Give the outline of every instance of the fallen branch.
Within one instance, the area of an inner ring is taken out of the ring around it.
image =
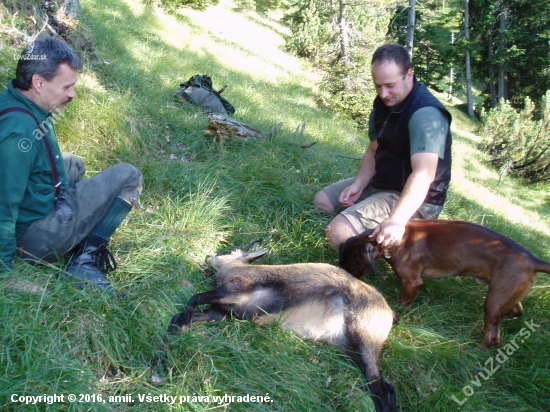
[[[3,286],[14,290],[19,292],[39,295],[44,294],[48,294],[47,289],[39,285],[27,280],[23,279],[18,280],[16,279],[10,279],[4,282]]]
[[[362,159],[358,157],[354,157],[345,155],[336,154],[338,155],[335,156],[344,158],[349,159],[356,160],[360,160]]]

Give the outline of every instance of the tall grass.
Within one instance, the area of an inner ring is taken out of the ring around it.
[[[113,298],[92,289],[80,289],[65,281],[63,262],[47,267],[32,267],[18,260],[12,277],[44,286],[46,293],[21,293],[5,278],[0,289],[0,405],[6,410],[229,411],[354,411],[373,410],[363,375],[339,351],[324,344],[305,341],[277,327],[261,327],[241,321],[192,326],[189,333],[168,337],[164,336],[171,315],[181,311],[192,294],[212,289],[211,270],[203,262],[207,255],[240,247],[257,238],[273,249],[265,263],[320,262],[337,263],[338,255],[327,246],[322,234],[331,217],[317,213],[311,204],[314,193],[325,185],[355,173],[359,162],[342,156],[359,157],[366,146],[366,135],[346,120],[317,107],[316,71],[282,52],[282,35],[287,30],[272,17],[239,10],[229,1],[201,12],[186,9],[172,15],[135,0],[88,0],[82,22],[93,35],[97,58],[89,58],[77,86],[78,95],[57,127],[62,147],[85,158],[89,176],[121,160],[139,166],[146,178],[142,212],[133,211],[115,235],[111,245],[120,267],[109,276],[124,298]],[[479,348],[483,333],[483,302],[487,289],[468,278],[428,280],[410,309],[399,307],[400,282],[387,265],[379,263],[377,276],[363,279],[377,287],[401,317],[384,349],[381,361],[386,378],[396,386],[399,403],[404,411],[537,411],[550,409],[548,358],[549,275],[539,274],[537,285],[524,301],[525,317],[503,321],[503,345],[517,337],[527,319],[541,325],[491,377],[477,386],[471,383],[498,349]],[[447,102],[454,117],[454,166],[450,197],[442,217],[480,222],[522,242],[539,256],[550,261],[548,221],[550,210],[547,185],[525,186],[507,176],[502,181],[477,148],[475,126],[456,102]],[[282,120],[283,128],[273,137],[219,144],[204,136],[205,116],[172,100],[172,95],[182,81],[200,73],[210,74],[216,87],[230,85],[224,94],[237,108],[235,119],[268,132]],[[273,402],[219,404],[194,402],[171,405],[165,402],[140,402],[138,395],[269,395]],[[99,394],[108,401],[25,405],[11,402],[10,396],[53,394]],[[166,382],[154,386],[152,362],[166,344]],[[14,72],[0,71],[3,85]],[[294,131],[306,121],[306,136]],[[314,141],[318,144],[306,150],[300,145]],[[466,401],[460,407],[451,397]]]

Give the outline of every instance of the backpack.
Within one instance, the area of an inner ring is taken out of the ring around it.
[[[175,92],[174,97],[179,100],[200,106],[209,111],[225,115],[235,113],[235,109],[231,103],[221,96],[221,93],[225,90],[227,86],[224,86],[220,91],[216,91],[213,87],[211,78],[207,75],[193,75],[188,81],[181,84],[179,89]]]

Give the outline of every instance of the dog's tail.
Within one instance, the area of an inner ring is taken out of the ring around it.
[[[539,272],[550,273],[550,262],[545,261],[541,259],[535,257],[534,260],[535,268],[536,272]]]

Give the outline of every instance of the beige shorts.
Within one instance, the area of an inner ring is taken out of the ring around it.
[[[363,192],[360,198],[356,204],[344,210],[339,202],[339,197],[342,191],[352,183],[355,178],[349,178],[337,182],[324,188],[325,191],[335,210],[347,218],[357,232],[361,233],[369,229],[374,229],[381,222],[387,219],[397,203],[400,197],[401,193],[396,191],[379,189],[373,187],[369,185]],[[442,210],[443,206],[428,204],[423,204],[415,213],[411,218],[432,219],[437,219]]]

